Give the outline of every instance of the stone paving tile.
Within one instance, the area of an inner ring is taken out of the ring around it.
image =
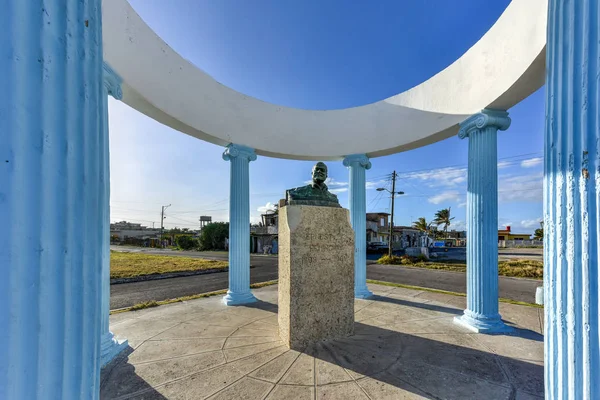
[[[499,311],[503,319],[504,320],[521,327],[541,334],[542,332],[539,321],[539,308],[536,307],[522,306],[504,303],[499,303]]]
[[[223,337],[227,337],[234,333],[238,328],[234,326],[228,326],[208,325],[203,321],[195,321],[193,322],[185,322],[167,330],[156,336],[152,339],[187,339],[200,338]]]
[[[314,392],[315,392],[314,387],[310,386],[279,385],[277,385],[265,400],[313,400],[315,395]]]
[[[344,382],[353,381],[353,378],[348,374],[344,368],[334,363],[328,361],[317,359],[316,362],[316,383],[318,386]]]
[[[315,383],[315,372],[314,368],[315,362],[314,358],[306,354],[301,354],[295,361],[281,380],[281,384],[300,385],[313,386]]]
[[[155,340],[150,340],[145,342],[134,351],[129,357],[129,363],[136,364],[144,362],[155,361],[188,355],[201,353],[210,351],[221,350],[226,338],[204,338],[202,339]]]
[[[159,321],[143,320],[137,318],[135,319],[126,321],[113,327],[111,325],[111,330],[118,339],[127,339],[129,344],[132,348],[136,349],[147,340],[169,329],[179,325],[178,323]]]
[[[357,381],[357,383],[371,399],[386,400],[402,400],[425,399],[433,399],[433,398],[415,387],[392,376],[384,372],[372,378],[368,377],[363,378]]]
[[[275,336],[257,336],[253,337],[249,336],[248,337],[244,336],[245,337],[231,337],[227,338],[224,345],[224,349],[228,349],[246,346],[260,344],[276,342],[280,345],[282,344],[280,339]]]
[[[195,372],[214,367],[218,365],[225,364],[225,358],[221,350],[211,352],[161,361],[146,363],[139,365],[134,365],[127,363],[123,363],[115,368],[111,373],[111,378],[106,385],[103,386],[101,395],[105,398],[114,398],[138,392],[147,388],[147,382],[152,382],[152,385],[157,386]]]
[[[283,354],[251,373],[249,376],[275,383],[279,382],[283,376],[297,359],[301,353],[293,350],[289,350]]]
[[[490,351],[504,357],[530,360],[534,362],[543,362],[544,358],[544,349],[543,336],[539,334],[529,331],[521,331],[517,330],[514,334],[498,336],[496,335],[480,335],[472,333],[468,335],[485,346]]]
[[[257,400],[264,399],[267,394],[271,391],[274,385],[270,383],[249,377],[245,377],[218,393],[208,398],[210,400],[219,400],[246,399],[250,400],[255,399]]]
[[[537,396],[527,393],[521,391],[517,391],[516,398],[515,400],[543,400],[544,398],[544,396],[543,395],[539,396]]]
[[[256,354],[261,353],[267,350],[283,345],[282,341],[271,341],[271,342],[234,348],[224,350],[225,355],[228,363],[230,362]]]
[[[473,334],[452,322],[453,317],[462,313],[464,298],[397,288],[369,285],[376,293],[390,296],[355,301],[355,336],[320,342],[309,347],[301,353],[289,349],[279,340],[276,311],[277,287],[254,290],[259,301],[250,307],[225,307],[219,298],[202,299],[131,313],[133,317],[111,316],[112,330],[131,341],[136,349],[102,377],[101,399],[108,399],[249,399],[393,399],[439,398],[462,399],[536,399],[543,394],[543,345],[540,334],[540,310],[511,305],[502,309],[504,318],[519,325],[516,334],[507,336]]]
[[[432,397],[436,398],[453,399],[468,399],[479,400],[483,399],[506,400],[510,399],[511,387],[496,384],[461,373],[443,368],[439,368],[435,366],[417,361],[413,361],[410,363],[400,363],[388,371],[389,374],[406,382],[427,393],[430,393]]]
[[[232,334],[232,337],[254,337],[258,336],[273,337],[279,337],[277,329],[273,329],[273,327],[269,325],[269,329],[259,329],[245,326],[241,327]]]
[[[400,365],[408,365],[413,362],[418,362],[481,379],[500,384],[509,384],[502,369],[496,362],[496,356],[488,351],[485,347],[468,335],[428,334],[422,337],[412,336],[406,336],[401,339],[405,348]],[[422,351],[426,348],[427,352]]]
[[[340,383],[317,387],[317,400],[336,400],[340,399],[365,400],[370,400],[361,387],[355,382],[350,382]]]

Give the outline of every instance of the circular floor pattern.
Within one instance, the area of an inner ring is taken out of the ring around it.
[[[130,339],[131,348],[128,355],[115,362],[103,373],[101,391],[102,399],[324,399],[485,398],[513,398],[534,399],[543,394],[543,343],[540,334],[530,329],[518,328],[514,336],[489,336],[472,334],[453,324],[452,317],[461,313],[463,299],[450,296],[447,302],[431,300],[434,294],[390,288],[373,300],[357,300],[355,304],[356,319],[355,334],[351,337],[321,342],[299,352],[289,349],[279,340],[277,324],[276,287],[255,291],[262,301],[250,307],[225,307],[215,298],[194,301],[145,311],[136,315],[116,316],[111,320],[113,330]],[[539,322],[538,308],[512,306],[504,312],[505,317],[513,312],[513,320],[527,323]]]

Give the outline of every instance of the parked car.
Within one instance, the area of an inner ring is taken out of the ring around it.
[[[367,251],[370,252],[382,253],[388,251],[389,247],[387,243],[383,242],[369,242],[367,246]]]

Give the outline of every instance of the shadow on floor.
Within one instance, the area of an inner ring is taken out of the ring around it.
[[[355,335],[348,338],[324,341],[306,348],[304,352],[316,358],[342,367],[357,374],[368,376],[385,383],[431,399],[444,398],[514,398],[517,390],[537,395],[543,395],[543,365],[498,355],[483,349],[479,343],[468,335],[458,334],[437,334],[418,336],[355,322]]]
[[[441,312],[450,314],[459,315],[463,314],[463,310],[426,303],[418,302],[414,302],[402,299],[374,295],[370,300],[389,303],[404,306],[425,309],[431,311]]]
[[[119,393],[119,389],[111,386],[114,385],[120,385],[121,381],[117,379],[111,379],[115,373],[124,374],[128,375],[127,390],[120,395],[126,395],[130,393],[143,391],[143,399],[148,400],[169,400],[158,392],[148,383],[142,378],[135,373],[135,367],[127,362],[128,357],[135,350],[130,346],[116,357],[112,362],[102,369],[101,374],[101,381],[100,400],[112,400],[116,397],[112,395],[107,395],[107,393]]]
[[[430,334],[411,334],[356,322],[354,335],[346,338],[323,341],[299,350],[315,358],[315,363],[303,368],[317,368],[313,372],[318,384],[333,383],[329,387],[319,386],[319,390],[326,390],[335,386],[336,379],[349,387],[355,384],[347,378],[349,374],[374,400],[381,397],[400,398],[408,392],[430,399],[448,398],[453,399],[515,399],[520,392],[543,396],[543,363],[502,356],[495,353],[514,353],[514,343],[502,336],[493,336],[494,340],[481,341],[476,338],[480,335],[471,335],[455,331]],[[163,400],[167,398],[153,389],[151,385],[135,373],[135,366],[128,364],[127,356],[133,351],[130,347],[112,364],[112,369],[103,371],[101,399],[109,399],[105,393],[113,393],[111,399],[131,393],[133,398]],[[278,304],[261,301],[244,307],[264,310],[277,314]],[[540,340],[543,336],[527,330],[517,329],[514,335],[531,340]],[[411,307],[425,305],[403,300],[378,297],[375,301],[383,301]],[[428,310],[445,312],[456,314],[458,310],[428,304]],[[110,379],[113,373],[127,375],[127,379]],[[350,394],[335,393],[338,398],[351,398]],[[164,369],[156,379],[164,381]],[[151,365],[146,365],[146,371],[156,369]],[[299,370],[297,374],[304,375],[309,371]],[[125,383],[124,388],[111,386]],[[201,377],[204,372],[198,372],[195,376]],[[175,365],[171,368],[183,368]],[[154,372],[147,372],[151,377]],[[519,345],[529,345],[525,342]]]

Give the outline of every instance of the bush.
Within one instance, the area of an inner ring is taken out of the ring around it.
[[[221,250],[225,249],[225,240],[229,235],[229,223],[222,223],[211,223],[206,225],[202,230],[199,242],[199,246],[200,250],[204,251],[209,250]]]
[[[420,254],[416,256],[416,261],[419,262],[427,262],[428,260],[427,256],[423,254]]]
[[[409,265],[413,264],[414,260],[410,257],[406,255],[401,256],[397,256],[393,255],[392,256],[386,255],[377,260],[378,265],[379,264],[390,265]]]
[[[175,241],[178,247],[182,250],[189,250],[197,248],[199,244],[198,241],[191,236],[187,235],[179,235],[175,237]]]

